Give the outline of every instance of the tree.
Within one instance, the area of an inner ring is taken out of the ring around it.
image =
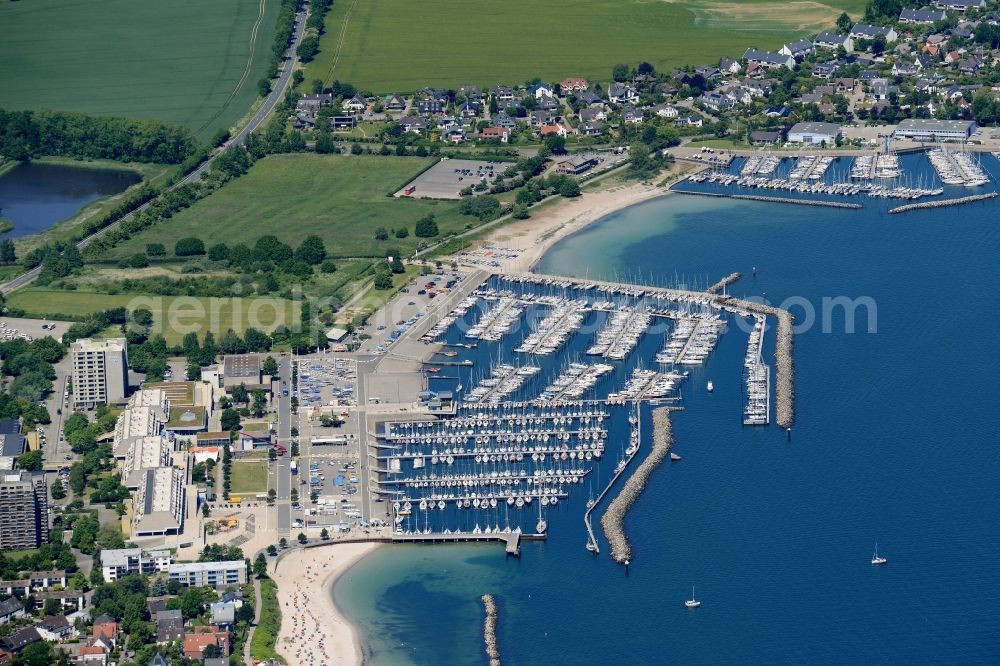
[[[224,243],[219,243],[211,246],[208,250],[208,258],[212,261],[223,261],[229,259],[230,255],[230,248]]]
[[[244,331],[243,338],[244,344],[248,352],[260,352],[269,351],[271,347],[271,339],[263,332],[253,327],[249,327]]]
[[[272,557],[277,555],[277,548],[276,546],[272,544],[267,547],[267,554]]]
[[[323,528],[320,535],[321,539],[325,541],[329,539],[329,533],[327,528]]]
[[[209,518],[211,514],[211,509],[209,504],[206,502],[202,504],[202,514],[204,518]]]
[[[279,546],[282,550],[283,549],[287,548],[287,539],[283,537],[279,540]]]
[[[392,279],[390,273],[380,273],[375,277],[373,285],[375,289],[382,290],[387,290],[392,288]]]
[[[410,235],[408,230],[405,226],[396,230],[394,234],[396,238],[401,239],[407,238]]]
[[[53,482],[51,486],[51,495],[54,500],[60,500],[66,498],[66,492],[61,479],[57,478]]]
[[[200,239],[193,237],[186,237],[178,240],[175,244],[175,256],[196,256],[205,254],[204,244]]]
[[[327,274],[336,272],[337,269],[334,261],[330,259],[324,260],[320,266],[320,272]]]
[[[307,543],[308,539],[306,535],[304,533],[300,532],[298,535],[297,539],[299,543],[303,545]]]
[[[254,245],[253,252],[254,258],[258,261],[271,261],[276,264],[280,264],[292,258],[294,253],[291,247],[286,244],[281,242],[274,235],[266,235],[257,239]]]
[[[267,501],[269,505],[274,505],[276,498],[276,490],[273,488],[269,488],[267,495]]]
[[[550,134],[544,138],[544,143],[553,154],[560,155],[566,153],[566,139],[558,134]]]
[[[267,564],[266,559],[263,553],[259,553],[256,558],[253,565],[253,571],[254,575],[261,579],[267,577]]]
[[[318,265],[326,258],[326,249],[322,240],[319,236],[312,234],[305,238],[295,252],[295,258],[311,265]]]
[[[878,34],[871,40],[871,47],[873,54],[879,55],[883,53],[887,45],[886,37],[882,34]]]
[[[390,269],[392,273],[397,274],[401,274],[405,272],[405,268],[401,260],[398,256],[394,256],[390,264]]]
[[[562,196],[567,198],[580,196],[581,192],[578,182],[574,179],[570,178],[565,178],[559,186],[559,194]]]
[[[151,243],[146,245],[146,254],[151,257],[157,257],[166,255],[166,251],[165,246],[161,243]]]
[[[837,18],[836,25],[839,33],[846,34],[850,32],[853,23],[849,15],[845,11]]]
[[[617,82],[623,82],[627,80],[629,73],[629,68],[627,64],[616,64],[613,68],[612,74],[612,78]]]
[[[40,471],[43,466],[43,452],[39,450],[24,453],[17,457],[17,467],[26,471]]]
[[[380,226],[375,229],[374,236],[375,240],[383,241],[388,240],[389,237],[388,232],[385,228]]]
[[[186,376],[187,380],[192,381],[199,381],[201,378],[201,367],[197,362],[192,362],[187,365],[186,370]]]
[[[315,35],[310,35],[302,39],[299,46],[296,51],[299,58],[303,63],[307,63],[311,61],[319,51],[319,38]]]
[[[276,376],[278,373],[278,365],[276,360],[271,356],[265,358],[262,364],[262,370],[263,374],[270,376]]]
[[[328,154],[337,153],[338,151],[336,144],[330,132],[328,131],[320,131],[317,136],[314,148],[316,153],[321,154]]]
[[[240,417],[239,412],[231,408],[223,410],[220,420],[220,424],[223,431],[234,431],[239,429],[240,425]]]
[[[16,250],[14,243],[11,239],[5,239],[0,242],[0,262],[7,264],[13,263],[17,261]]]
[[[417,221],[414,232],[417,237],[426,238],[437,236],[439,231],[434,214],[431,213]]]
[[[135,253],[127,259],[127,265],[131,268],[143,268],[148,267],[150,263],[148,257],[143,253]]]

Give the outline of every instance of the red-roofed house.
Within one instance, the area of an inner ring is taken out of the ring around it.
[[[220,631],[218,626],[201,626],[193,628],[191,632],[186,634],[184,638],[183,651],[185,658],[192,659],[202,659],[204,651],[209,645],[217,645],[222,656],[227,657],[230,652],[230,639],[228,631]]]
[[[562,137],[566,137],[567,131],[565,127],[559,124],[555,124],[551,125],[543,125],[540,129],[540,135],[543,137],[554,134],[558,135]]]
[[[109,650],[113,650],[117,643],[119,630],[117,623],[110,621],[105,621],[94,624],[92,632],[92,640],[95,645],[100,644],[104,645]]]
[[[107,654],[104,648],[99,645],[89,645],[81,648],[77,654],[77,663],[81,664],[85,664],[89,666],[106,666],[107,662]]]
[[[498,138],[503,143],[507,143],[512,132],[511,128],[505,127],[487,127],[481,131],[481,137],[485,139],[493,139]]]
[[[589,85],[587,79],[576,77],[565,78],[560,84],[560,89],[565,93],[571,91],[584,91],[588,89]]]

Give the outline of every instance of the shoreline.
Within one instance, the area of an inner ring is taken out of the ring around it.
[[[501,226],[483,238],[481,244],[492,243],[517,252],[517,257],[498,259],[500,265],[490,267],[494,271],[534,272],[538,264],[552,247],[566,238],[582,231],[604,218],[648,201],[671,194],[670,187],[686,177],[695,169],[681,164],[678,170],[669,172],[665,179],[654,185],[648,182],[618,183],[610,187],[593,191],[584,190],[580,197],[556,200],[551,204],[533,212],[532,217]],[[470,264],[458,253],[452,257],[461,263]]]
[[[283,619],[275,643],[275,651],[283,657],[290,666],[324,664],[357,664],[362,662],[362,649],[360,633],[334,601],[332,590],[338,579],[345,574],[364,557],[374,551],[380,544],[369,542],[333,542],[323,546],[292,551],[279,559],[274,565],[271,576],[277,586],[278,601]]]

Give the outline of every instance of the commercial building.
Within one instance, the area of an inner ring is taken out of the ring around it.
[[[185,586],[209,586],[217,588],[241,585],[247,583],[247,569],[245,560],[234,560],[230,561],[185,563],[176,563],[169,566],[168,573],[169,579],[174,580]]]
[[[906,119],[901,121],[893,133],[894,138],[905,138],[920,141],[967,141],[978,128],[976,121],[954,120],[918,119]]]
[[[81,339],[71,344],[73,404],[75,409],[87,409],[101,403],[121,403],[128,393],[128,369],[126,343],[124,337],[104,340]]]
[[[825,143],[829,146],[833,146],[842,132],[842,127],[836,124],[821,122],[801,122],[794,125],[788,132],[788,142],[817,145]]]
[[[112,581],[133,573],[149,574],[167,572],[172,560],[171,552],[167,550],[148,551],[138,548],[114,549],[101,551],[100,556],[103,576],[106,581]]]
[[[129,440],[129,447],[122,468],[122,484],[131,490],[137,490],[145,473],[148,469],[160,467],[169,467],[171,462],[172,443],[163,435],[149,435],[141,437],[136,437]]]
[[[25,452],[26,445],[26,439],[22,432],[19,419],[0,419],[0,470],[13,470],[16,458]]]
[[[260,355],[256,354],[230,354],[225,356],[223,378],[224,388],[229,389],[243,384],[249,389],[262,387],[262,365]]]
[[[19,471],[0,476],[0,549],[36,548],[49,541],[49,527],[47,489],[43,474],[34,474]]]
[[[184,490],[184,475],[181,470],[170,467],[159,467],[145,470],[135,496],[133,524],[133,537],[146,537],[179,534],[183,524],[185,499]]]

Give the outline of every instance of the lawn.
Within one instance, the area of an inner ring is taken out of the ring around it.
[[[230,495],[252,494],[267,491],[267,484],[268,470],[266,461],[256,461],[250,462],[234,461],[232,466],[231,485]]]
[[[327,17],[318,57],[307,66],[305,79],[342,80],[377,93],[410,92],[427,85],[455,88],[467,82],[484,86],[519,83],[537,77],[557,81],[569,75],[608,79],[614,64],[647,61],[662,70],[683,65],[715,64],[722,56],[739,58],[747,47],[774,48],[787,41],[831,26],[844,8],[860,17],[864,0],[794,0],[785,3],[774,0],[676,0],[553,0],[543,3],[526,0],[458,5],[450,0],[372,0],[365,2],[335,2]]]
[[[435,158],[323,155],[304,153],[269,156],[257,162],[248,173],[170,219],[143,232],[116,248],[114,256],[125,256],[144,251],[147,243],[159,242],[172,249],[178,237],[193,236],[201,238],[205,244],[246,242],[251,244],[260,236],[272,234],[288,244],[296,245],[309,234],[318,234],[325,242],[328,253],[335,257],[381,257],[389,247],[405,252],[413,250],[421,240],[413,235],[415,221],[429,213],[435,214],[441,235],[462,230],[466,224],[479,223],[477,219],[459,214],[457,201],[411,200],[387,196],[433,162]],[[405,225],[409,231],[408,238],[375,241],[374,230],[381,226],[390,231]]]
[[[203,141],[217,129],[229,127],[245,115],[257,96],[257,82],[264,74],[269,63],[279,0],[174,0],[168,2],[33,0],[0,3],[0,88],[3,92],[0,106],[9,109],[47,108],[98,115],[117,115],[143,119],[153,118],[186,125]]]
[[[23,310],[27,316],[57,318],[62,315],[78,317],[116,307],[136,308],[145,307],[153,311],[154,321],[153,332],[163,334],[169,344],[179,344],[187,332],[197,332],[200,338],[210,329],[217,339],[230,327],[239,333],[251,325],[268,332],[281,323],[289,326],[298,321],[299,305],[292,301],[269,297],[253,298],[215,298],[184,296],[152,296],[133,294],[107,294],[28,287],[10,294],[7,301],[8,307]]]

